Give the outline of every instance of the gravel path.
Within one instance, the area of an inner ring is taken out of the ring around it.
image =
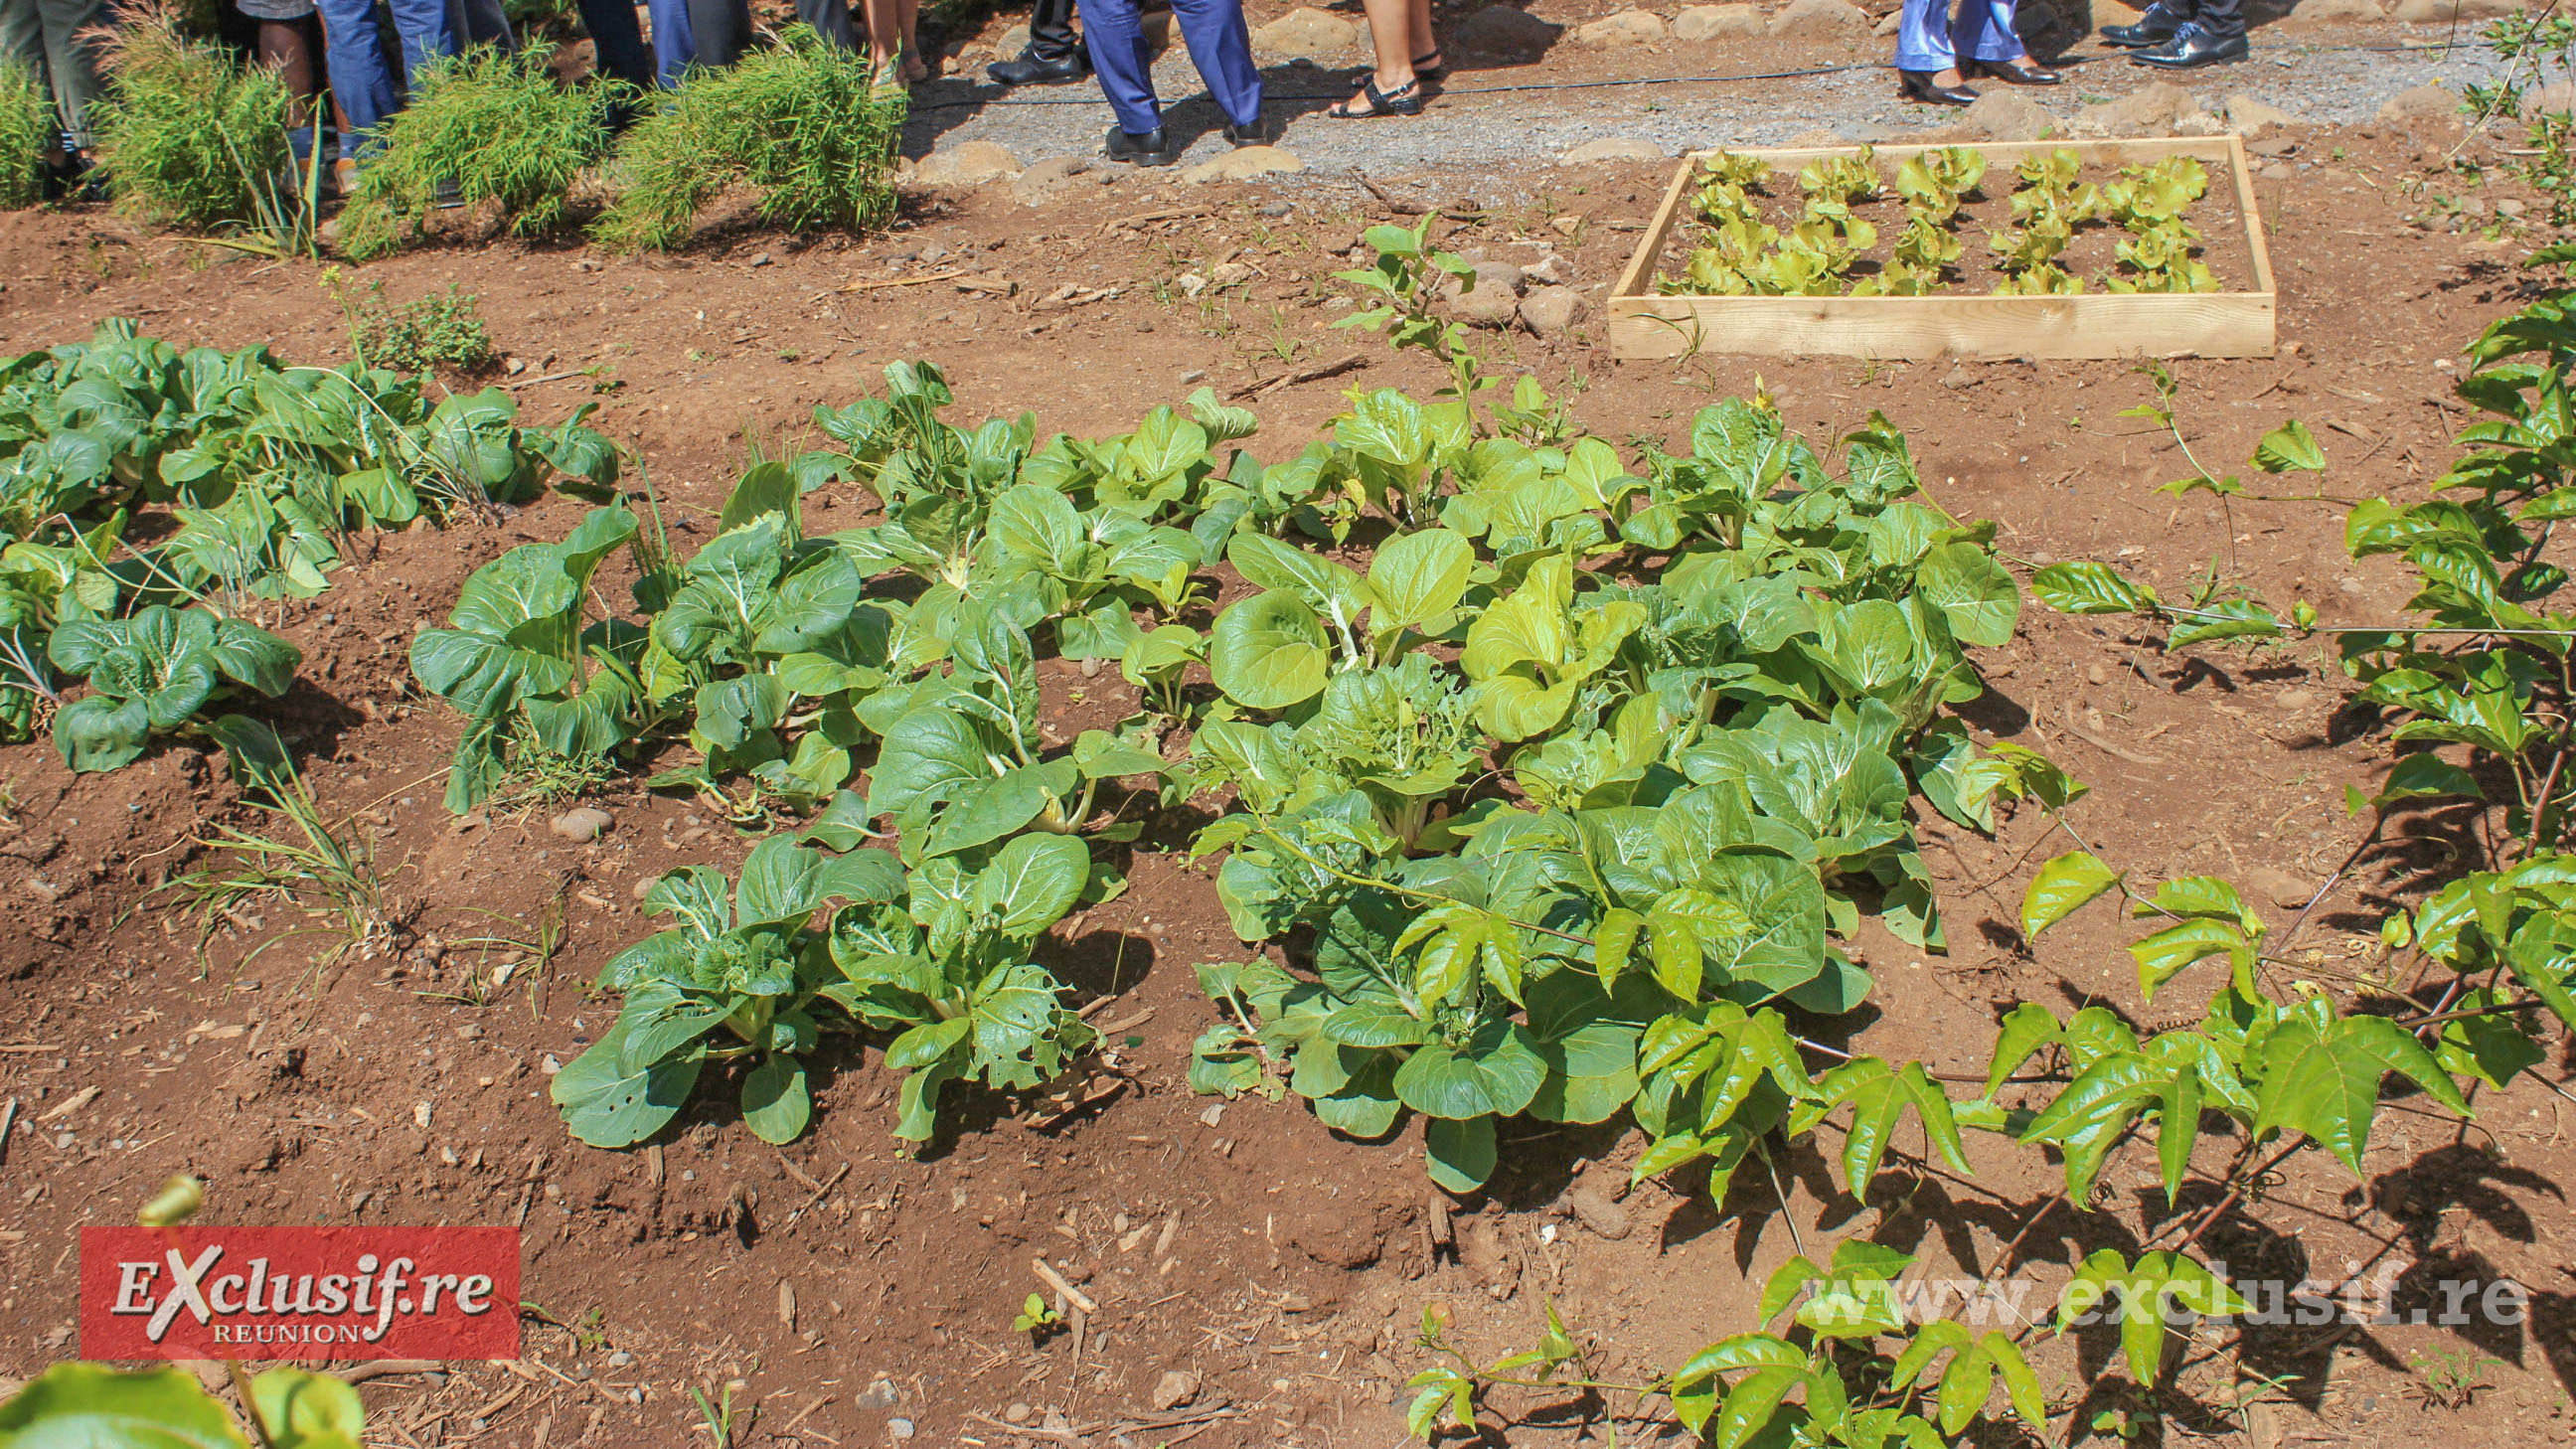
[[[1269,117],[1284,128],[1276,143],[1298,154],[1318,181],[1361,169],[1373,175],[1400,175],[1423,168],[1547,163],[1584,141],[1608,137],[1639,138],[1671,152],[1722,144],[1774,144],[1822,127],[1856,140],[1889,139],[1951,123],[1957,114],[1898,102],[1890,70],[1854,59],[1833,73],[1786,79],[1699,79],[1647,85],[1567,81],[1553,62],[1452,74],[1447,92],[1418,119],[1343,123],[1319,113],[1355,88],[1357,72],[1288,64],[1268,69]],[[2382,25],[2352,31],[2357,44],[2328,47],[2256,30],[2253,61],[2177,77],[2215,114],[2229,94],[2245,94],[2322,126],[2367,121],[2391,95],[2431,82],[2456,87],[2489,74],[2496,63],[2481,45],[2440,50],[2441,30]],[[1017,93],[953,77],[920,88],[904,150],[917,158],[936,146],[974,139],[999,143],[1026,165],[1052,156],[1095,156],[1110,116],[1094,82]],[[2021,92],[2053,114],[2069,117],[2084,104],[2125,94],[2158,77],[2089,41],[2067,57],[2069,84],[2056,90]],[[1170,124],[1194,139],[1184,164],[1210,159],[1224,151],[1217,117],[1184,53],[1175,45],[1154,71]],[[1740,72],[1751,65],[1728,66],[1723,46],[1710,45],[1692,55],[1638,54],[1631,76]],[[2365,45],[2427,47],[2402,53]]]

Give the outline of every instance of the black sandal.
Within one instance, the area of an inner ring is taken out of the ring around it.
[[[1361,93],[1327,110],[1324,115],[1337,119],[1365,119],[1392,116],[1418,116],[1424,107],[1419,78],[1391,92],[1380,91],[1372,77],[1364,85]],[[1363,99],[1369,104],[1369,110],[1353,110],[1353,103]]]
[[[1436,49],[1426,55],[1413,58],[1413,66],[1417,80],[1436,81],[1443,79],[1446,73],[1445,60],[1440,50]]]

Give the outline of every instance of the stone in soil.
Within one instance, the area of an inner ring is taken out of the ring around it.
[[[1715,39],[1760,37],[1764,32],[1765,22],[1759,7],[1749,3],[1689,6],[1680,11],[1672,24],[1672,34],[1676,40],[1693,43]]]
[[[2225,112],[2229,126],[2250,141],[2279,129],[2305,126],[2309,123],[2302,117],[2244,94],[2231,94],[2225,101]]]
[[[2154,81],[2125,96],[2084,108],[2076,117],[2072,128],[2079,134],[2118,136],[2123,137],[2169,134],[2176,121],[2200,109],[2190,92],[2170,82]]]
[[[1869,16],[1847,0],[1793,0],[1790,4],[1775,14],[1769,23],[1768,34],[1773,38],[1807,38],[1856,37],[1868,34],[1872,28]]]
[[[1576,32],[1576,42],[1589,48],[1606,49],[1649,43],[1664,38],[1665,28],[1661,18],[1649,12],[1628,9],[1581,26]]]
[[[1519,303],[1519,316],[1535,332],[1543,336],[1559,335],[1571,330],[1588,312],[1588,301],[1573,288],[1564,286],[1533,287]]]
[[[913,177],[917,184],[929,187],[973,187],[1019,175],[1021,168],[1012,153],[998,143],[980,140],[955,142],[935,150],[917,164]]]
[[[1039,207],[1056,201],[1094,183],[1082,178],[1091,168],[1090,158],[1073,155],[1046,158],[1033,163],[1012,182],[1011,190],[1014,201],[1023,207]]]
[[[1201,1384],[1200,1376],[1194,1371],[1175,1369],[1164,1372],[1157,1381],[1149,1399],[1150,1407],[1159,1413],[1190,1405],[1197,1397]]]
[[[2395,95],[2382,105],[2376,115],[2378,124],[2415,130],[2430,126],[2452,126],[2460,123],[2458,95],[2438,85],[2429,84],[2412,88]]]
[[[2298,0],[2286,20],[2299,24],[2318,24],[2376,20],[2384,17],[2383,0]]]
[[[1475,263],[1474,287],[1461,291],[1449,291],[1450,283],[1443,283],[1449,298],[1447,311],[1458,320],[1481,326],[1504,326],[1513,318],[1522,282],[1521,270],[1517,265],[1502,261],[1480,261]]]
[[[1666,152],[1657,143],[1637,138],[1605,137],[1582,143],[1565,152],[1559,159],[1559,165],[1580,166],[1609,161],[1647,160],[1658,161],[1665,159]]]
[[[2463,21],[2493,19],[2522,10],[2525,6],[2518,0],[2399,0],[2390,17],[2402,23],[2447,24],[2455,18]]]
[[[613,824],[613,818],[605,811],[585,806],[566,811],[553,819],[549,827],[555,835],[570,841],[585,843],[595,839]]]
[[[1480,9],[1458,25],[1450,34],[1462,50],[1487,56],[1533,58],[1547,51],[1563,33],[1563,27],[1532,15],[1510,4],[1496,4]]]
[[[1305,170],[1305,163],[1292,152],[1276,146],[1257,145],[1238,148],[1207,162],[1189,168],[1184,174],[1186,180],[1196,183],[1245,180],[1273,174]]]
[[[1355,48],[1361,40],[1360,28],[1349,21],[1312,7],[1301,6],[1251,32],[1255,53],[1266,58],[1323,60],[1336,59]]]
[[[2059,127],[2057,119],[2033,101],[2005,86],[1988,87],[1963,113],[1959,127],[1973,138],[1998,142],[2028,142],[2040,140]]]

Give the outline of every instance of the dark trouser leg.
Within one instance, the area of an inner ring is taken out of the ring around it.
[[[1060,60],[1077,52],[1081,46],[1071,25],[1075,10],[1074,0],[1034,0],[1030,19],[1030,40],[1026,51],[1033,57],[1046,60]]]
[[[2203,30],[2214,37],[2223,39],[2242,38],[2248,29],[2242,12],[2242,0],[2198,0],[2191,8],[2193,21]]]
[[[748,42],[749,22],[746,0],[686,0],[695,51],[694,61],[697,65],[714,68],[730,67],[736,62]]]
[[[849,0],[796,0],[796,9],[800,19],[812,26],[825,41],[845,51],[860,51],[862,47],[859,30],[853,19]]]
[[[655,64],[651,53],[645,45],[632,0],[577,0],[579,14],[595,45],[595,71],[649,91],[655,84]]]

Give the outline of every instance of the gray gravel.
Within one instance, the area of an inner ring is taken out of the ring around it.
[[[1788,80],[1716,81],[1483,92],[1480,87],[1550,84],[1553,69],[1545,62],[1504,69],[1458,71],[1422,118],[1340,122],[1319,113],[1355,87],[1357,72],[1296,65],[1270,68],[1268,113],[1283,145],[1306,162],[1308,181],[1344,179],[1353,168],[1388,177],[1423,169],[1544,164],[1586,140],[1619,136],[1651,141],[1671,153],[1725,144],[1776,144],[1810,130],[1831,129],[1854,139],[1888,139],[1950,123],[1956,114],[1897,102],[1890,70],[1868,67]],[[2258,27],[2253,61],[2177,77],[2215,114],[2229,94],[2244,93],[2321,125],[2367,121],[2391,95],[2431,82],[2456,87],[2490,74],[2495,64],[2481,46],[2399,53],[2295,43]],[[919,89],[904,151],[917,157],[942,144],[974,139],[1000,143],[1024,164],[1061,155],[1097,155],[1110,115],[1094,82],[1014,93],[952,77]],[[2061,117],[2160,77],[2088,42],[2070,56],[2069,84],[2058,90],[2022,92]],[[1169,123],[1194,139],[1184,164],[1222,154],[1219,117],[1177,45],[1155,68]],[[1722,45],[1635,55],[1634,73],[1643,77],[1727,71]],[[2384,24],[2350,32],[2364,44],[2438,46],[2442,31]]]

